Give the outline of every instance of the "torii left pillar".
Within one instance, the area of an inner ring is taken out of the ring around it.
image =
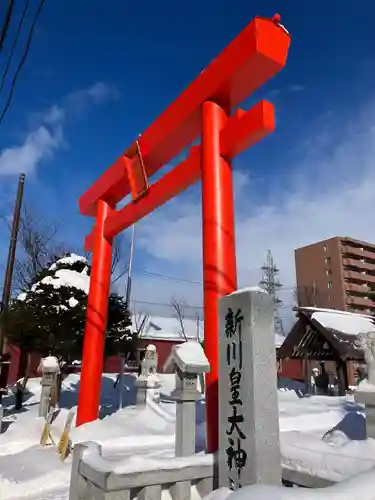
[[[81,378],[80,385],[86,390],[79,390],[79,396],[77,418],[77,426],[98,419],[98,412],[100,401],[102,374],[107,323],[107,317],[111,278],[112,252],[112,238],[108,239],[104,235],[104,223],[113,208],[106,202],[100,199],[97,204],[97,212],[94,236],[90,282],[87,310],[87,315],[84,338],[83,355],[82,360],[91,360],[82,364]]]

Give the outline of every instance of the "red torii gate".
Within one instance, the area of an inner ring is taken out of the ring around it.
[[[202,193],[203,262],[205,351],[212,369],[206,378],[206,404],[207,452],[215,452],[218,444],[218,299],[237,288],[232,173],[230,160],[275,129],[273,105],[264,99],[248,111],[237,109],[231,117],[230,111],[285,66],[291,37],[280,23],[280,16],[276,15],[271,19],[256,17],[153,123],[78,200],[81,214],[97,218],[93,230],[85,239],[86,249],[92,251],[92,265],[84,343],[77,421],[77,426],[95,420],[98,415],[111,269],[113,237],[192,185],[201,178]],[[196,139],[201,134],[201,145],[191,147],[188,157],[154,184],[149,184],[150,177]],[[133,201],[116,211],[116,204],[130,193]]]

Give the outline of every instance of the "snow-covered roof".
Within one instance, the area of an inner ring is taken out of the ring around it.
[[[139,337],[147,340],[184,341],[185,339],[181,332],[180,321],[174,317],[169,317],[149,316]],[[198,330],[197,320],[193,319],[184,318],[183,322],[185,334],[187,340],[197,340],[197,328]],[[281,335],[275,333],[275,346],[280,347],[286,338]],[[199,323],[199,341],[204,341],[204,322],[200,320]],[[132,321],[134,330],[137,327],[134,315]]]
[[[176,318],[170,317],[148,316],[143,329],[139,337],[146,339],[165,340],[170,340],[174,341],[179,340],[185,340],[184,336],[181,331],[180,321]],[[185,318],[183,320],[184,330],[186,338],[192,340],[192,339],[197,340],[197,336],[201,342],[203,339],[203,322],[199,320],[199,327],[198,325],[198,320]],[[133,316],[132,320],[133,326],[133,330],[137,328],[135,316]]]
[[[275,346],[276,348],[281,347],[286,337],[283,336],[277,333],[275,333]]]
[[[375,318],[371,316],[331,309],[325,309],[310,307],[304,307],[299,309],[299,310],[312,312],[311,318],[320,323],[324,328],[337,331],[347,335],[355,336],[361,333],[366,333],[375,330],[375,326],[374,322]]]

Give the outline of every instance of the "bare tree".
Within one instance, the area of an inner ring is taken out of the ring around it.
[[[123,234],[119,234],[114,238],[113,243],[112,258],[112,262],[111,273],[113,277],[117,269],[120,265],[122,263],[124,254],[123,249]]]
[[[201,323],[200,317],[198,312],[197,311],[196,320],[196,338],[197,342],[200,342],[200,321]]]
[[[321,307],[326,306],[329,298],[329,293],[322,290],[314,284],[309,286],[301,286],[293,288],[293,295],[294,301],[298,307]]]
[[[146,313],[138,312],[134,311],[133,316],[134,323],[135,329],[135,334],[136,334],[138,338],[142,333],[146,325],[146,323],[149,317]]]
[[[200,318],[199,314],[197,311],[196,320],[196,341],[200,343]],[[200,389],[202,394],[204,394],[205,390],[205,377],[204,373],[200,373],[199,375]]]
[[[50,223],[36,217],[34,213],[25,205],[22,211],[19,232],[18,240],[22,250],[22,256],[17,259],[15,265],[14,282],[17,288],[21,290],[28,290],[35,280],[39,272],[51,261],[65,254],[66,250],[63,245],[56,242],[56,237],[61,226],[61,222],[57,223]]]
[[[172,298],[171,302],[171,306],[173,310],[174,314],[174,315],[179,322],[180,328],[179,334],[186,342],[187,340],[187,336],[185,330],[184,320],[185,316],[185,310],[186,304],[184,300],[179,300],[175,298]]]

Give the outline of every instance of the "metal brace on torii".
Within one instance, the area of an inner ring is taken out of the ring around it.
[[[231,111],[285,66],[290,43],[289,33],[280,23],[280,16],[276,15],[271,19],[256,17],[150,126],[94,183],[79,199],[80,214],[96,218],[94,228],[85,241],[86,249],[92,251],[92,265],[84,341],[77,421],[77,426],[96,419],[98,415],[112,258],[112,242],[114,237],[201,179],[202,191],[203,268],[205,349],[211,368],[206,380],[206,406],[207,452],[215,452],[218,445],[218,299],[234,291],[237,287],[232,174],[231,159],[275,130],[274,106],[264,99],[247,111],[237,108],[231,116]],[[187,158],[153,184],[149,183],[149,178],[201,135],[201,145],[191,147]],[[132,201],[120,209],[115,206],[128,194],[132,194]]]

